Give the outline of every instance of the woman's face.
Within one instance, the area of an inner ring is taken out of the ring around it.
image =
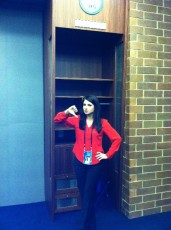
[[[93,114],[94,110],[94,105],[89,101],[85,99],[83,102],[83,110],[86,115],[90,115]]]

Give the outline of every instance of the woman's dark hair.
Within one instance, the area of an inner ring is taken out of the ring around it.
[[[85,130],[86,124],[86,116],[83,111],[83,106],[84,100],[86,100],[90,102],[94,105],[93,122],[93,127],[96,128],[97,131],[100,132],[102,128],[101,119],[101,108],[100,103],[97,97],[93,95],[90,95],[83,97],[82,101],[82,105],[81,109],[80,118],[79,128],[83,130]]]

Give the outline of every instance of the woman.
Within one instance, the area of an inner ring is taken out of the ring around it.
[[[83,97],[82,103],[83,101],[82,111],[79,116],[76,114],[78,111],[75,105],[73,105],[64,111],[57,114],[54,119],[54,122],[60,123],[61,122],[67,125],[71,126],[75,128],[76,140],[73,150],[74,155],[75,153],[74,162],[74,167],[77,179],[77,182],[80,193],[82,203],[81,218],[79,228],[81,230],[96,230],[96,223],[94,205],[96,193],[97,186],[100,175],[102,171],[103,160],[110,159],[118,151],[121,142],[121,138],[119,134],[112,127],[106,119],[101,119],[100,114],[100,105],[99,101],[96,96],[92,95]],[[102,146],[102,142],[103,134],[106,134],[111,142],[111,146],[105,154]]]

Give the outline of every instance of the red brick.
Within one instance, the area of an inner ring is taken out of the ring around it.
[[[166,199],[162,200],[157,200],[156,202],[156,206],[165,206],[169,204],[171,204],[171,199]]]
[[[169,0],[165,1],[164,2],[164,7],[169,8],[171,8],[171,1]]]
[[[158,105],[163,105],[161,106],[167,105],[171,105],[171,98],[167,99],[168,98],[162,98],[164,99],[159,98],[158,101]],[[165,90],[169,90],[168,86],[167,88],[166,86]],[[171,83],[170,85],[170,91],[171,89]]]
[[[131,219],[139,217],[143,215],[142,212],[143,211],[134,211],[136,212],[132,212],[127,215],[129,219],[130,218]]]
[[[142,152],[141,152],[135,151],[137,152],[130,152],[129,155],[129,159],[137,159],[142,158]]]
[[[171,149],[171,143],[169,142],[164,142],[162,143],[157,143],[157,148],[160,149]]]
[[[144,0],[145,5],[146,4],[149,4],[159,6],[163,6],[163,2],[158,0]]]
[[[169,22],[167,23],[171,24],[170,21],[171,23],[171,16],[165,15],[164,18],[164,22]]]
[[[163,172],[157,172],[157,178],[166,178],[171,177],[171,171],[167,171]]]
[[[147,82],[163,82],[163,75],[145,75],[144,77],[144,81]]]
[[[161,52],[158,53],[158,58],[161,59],[166,59],[170,60],[171,58],[171,53]]]
[[[154,165],[155,163],[155,158],[146,158],[144,159],[137,159],[137,166],[151,165]]]
[[[143,143],[152,143],[156,142],[157,143],[162,141],[162,136],[145,136],[144,139]]]
[[[132,34],[128,36],[128,44],[131,44],[128,52],[129,64],[135,66],[129,66],[126,82],[126,114],[125,118],[126,122],[125,137],[126,142],[123,155],[125,158],[123,162],[123,185],[124,213],[131,218],[145,215],[149,215],[165,211],[171,210],[171,164],[170,160],[171,138],[171,86],[170,82],[171,70],[171,1],[145,0],[132,0],[130,3],[130,14],[133,19],[129,20],[130,31],[136,32],[136,34]]]
[[[151,194],[155,193],[155,187],[150,187],[152,188],[147,188],[137,189],[137,195],[142,195]]]
[[[158,213],[162,212],[161,211],[161,207],[155,207],[155,208],[144,210],[143,211],[143,216],[150,215]]]
[[[167,185],[171,184],[171,178],[167,178],[163,179],[163,185]],[[171,171],[171,168],[170,169]],[[170,196],[170,198],[171,198],[171,197]]]
[[[155,84],[157,83],[137,83],[137,89],[151,90],[156,90],[157,85]]]
[[[171,68],[158,68],[158,73],[161,75],[171,75]],[[171,85],[171,84],[170,83],[170,85]]]
[[[171,128],[158,128],[157,131],[157,135],[170,134],[171,132]]]
[[[163,171],[166,171],[171,170],[171,164],[164,164],[163,167]]]
[[[158,158],[157,160],[157,164],[171,163],[171,157],[161,157],[163,158]],[[170,170],[171,170],[171,169],[170,168]]]
[[[156,118],[156,114],[150,114],[146,113],[148,114],[137,114],[137,120],[155,120]],[[148,134],[149,136],[149,133]]]
[[[141,74],[156,74],[157,73],[157,69],[154,67],[153,67],[149,66],[151,67],[145,66],[141,67],[137,67],[137,71],[139,71],[136,73]]]
[[[153,129],[149,128],[151,129],[145,128],[147,129],[138,129],[137,131],[137,135],[156,135],[156,129]]]
[[[171,121],[164,121],[163,126],[163,127],[167,128],[171,127]],[[168,141],[165,136],[164,139],[165,137],[164,141]],[[171,140],[170,139],[170,141],[171,141]]]
[[[139,98],[141,99],[137,99],[137,104],[140,105],[156,105],[156,99],[152,98]]]
[[[154,150],[155,148],[155,143],[152,143],[148,144],[137,144],[137,149],[138,151],[143,150]]]
[[[164,112],[171,112],[171,106],[170,105],[168,106],[164,106]]]
[[[162,212],[167,212],[171,211],[171,204],[168,205],[163,207],[162,208]]]
[[[165,83],[168,82],[168,85],[171,81],[171,76],[164,76],[164,81]],[[167,93],[169,96],[168,96],[169,98],[170,97],[171,91],[170,94],[168,94],[168,91]],[[167,96],[168,95],[163,95],[166,96],[167,98]],[[170,70],[171,72],[171,69]],[[165,93],[165,92],[164,91],[164,93]]]
[[[164,97],[170,97],[171,99],[171,91],[165,91],[164,93]]]
[[[144,128],[157,128],[162,127],[162,121],[154,120],[156,121],[144,121]]]
[[[158,13],[160,14],[171,15],[171,9],[170,8],[160,7],[158,9]]]
[[[170,150],[169,149],[165,149],[161,151],[163,151],[163,156],[165,157],[166,156],[170,156]]]
[[[135,204],[143,202],[142,201],[142,196],[137,196],[139,197],[133,197],[129,199],[130,204]]]
[[[143,11],[157,13],[157,7],[152,5],[142,4],[138,4],[138,10]]]
[[[171,191],[167,192],[162,193],[162,199],[169,198],[171,198]]]
[[[165,30],[164,32],[164,36],[167,37],[171,37],[171,31],[169,31]]]
[[[163,15],[159,14],[155,13],[157,14],[149,12],[144,12],[144,18],[147,19],[158,21],[163,21]]]
[[[163,165],[163,171],[171,170],[171,164],[167,164],[169,163]],[[170,182],[170,179],[169,180]]]
[[[147,202],[139,204],[136,205],[136,210],[142,210],[151,208],[155,207],[155,202],[154,201],[151,201]]]
[[[137,180],[144,180],[142,181],[147,180],[151,180],[155,179],[156,175],[155,177],[155,172],[153,172],[149,173],[139,174],[137,176]]]
[[[161,29],[171,30],[171,23],[165,23],[167,22],[162,23],[164,22],[159,22],[158,24],[158,28]]]
[[[157,116],[157,120],[162,120],[167,121],[165,120],[170,120],[171,116],[171,114],[169,113],[158,113]]]
[[[161,170],[161,165],[152,165],[150,166],[145,166],[143,167],[143,171],[144,173],[148,173],[157,171],[161,171],[162,169]],[[143,187],[145,187],[144,185]]]
[[[154,157],[161,157],[162,155],[162,150],[154,150],[150,151],[144,151],[144,158],[148,158],[151,157],[149,158]]]
[[[142,122],[140,121],[134,121],[136,122],[132,121],[134,122],[129,122],[127,123],[127,127],[132,128],[141,128],[142,126]]]
[[[145,113],[152,112],[162,112],[162,106],[156,105],[158,106],[144,106],[144,111]]]
[[[129,188],[132,189],[142,188],[142,182],[138,181],[139,182],[133,182],[129,183]]]
[[[145,28],[145,34],[157,36],[163,36],[163,30],[162,29],[158,30],[160,29]]]
[[[152,201],[153,200],[157,200],[161,199],[161,194],[153,194],[151,195],[147,195],[143,197],[143,202]]]
[[[138,22],[139,27],[140,26],[153,28],[157,28],[157,22],[153,20],[143,19],[139,19]]]

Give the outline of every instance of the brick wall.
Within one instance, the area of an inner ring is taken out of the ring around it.
[[[129,0],[128,30],[126,90],[125,111],[126,109],[125,124],[125,136],[123,156],[123,172],[122,201],[123,212],[130,218],[133,218],[162,212],[171,211],[171,0]]]

